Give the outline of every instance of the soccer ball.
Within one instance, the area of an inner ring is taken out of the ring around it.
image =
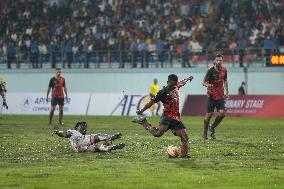
[[[166,151],[166,155],[167,154],[169,158],[175,158],[179,156],[179,153],[180,149],[178,147],[174,146],[170,145],[172,146],[168,146]]]

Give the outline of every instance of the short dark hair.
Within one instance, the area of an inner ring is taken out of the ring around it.
[[[57,68],[54,70],[61,70],[61,68]]]
[[[172,74],[168,76],[168,81],[174,81],[178,82],[178,76],[174,74]]]
[[[215,56],[216,57],[214,58],[219,57],[223,58],[223,53],[221,52],[217,52]]]
[[[87,123],[83,121],[79,121],[81,122],[77,122],[74,128],[76,130],[81,126],[87,127]]]

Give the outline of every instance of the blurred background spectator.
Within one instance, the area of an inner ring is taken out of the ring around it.
[[[246,94],[245,90],[246,92],[245,87],[246,89],[245,82],[242,82],[241,85],[238,90],[238,94],[241,95],[245,95]]]

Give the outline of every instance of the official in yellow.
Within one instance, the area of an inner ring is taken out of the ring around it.
[[[157,81],[156,77],[153,81],[153,85],[152,83],[149,88],[150,92],[149,97],[150,95],[150,99],[151,99],[156,96],[159,91],[158,79]],[[159,112],[161,104],[160,106],[160,102],[159,102],[155,104],[150,108],[150,110],[152,114],[152,116],[157,115],[155,116],[159,116],[158,112]]]

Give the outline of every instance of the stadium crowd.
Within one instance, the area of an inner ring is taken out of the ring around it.
[[[63,55],[68,67],[75,61],[86,62],[85,67],[89,68],[89,62],[101,60],[93,60],[94,54],[98,57],[104,57],[105,52],[112,51],[115,56],[120,58],[120,62],[132,61],[132,66],[136,67],[137,57],[141,55],[142,67],[149,67],[149,55],[154,52],[163,67],[164,56],[169,56],[169,52],[175,52],[180,53],[184,67],[190,66],[187,59],[191,53],[209,53],[221,49],[225,51],[233,51],[239,55],[240,61],[248,49],[262,49],[267,56],[272,52],[277,53],[284,44],[284,0],[241,0],[237,1],[221,0],[101,0],[19,0],[12,1],[7,0],[1,0],[0,13],[0,57],[5,57],[9,69],[16,58],[21,55],[21,60],[29,60],[35,68],[40,67],[39,56],[51,62],[51,67],[55,68],[59,57]],[[119,66],[124,68],[124,63]],[[239,66],[243,66],[241,61]]]

